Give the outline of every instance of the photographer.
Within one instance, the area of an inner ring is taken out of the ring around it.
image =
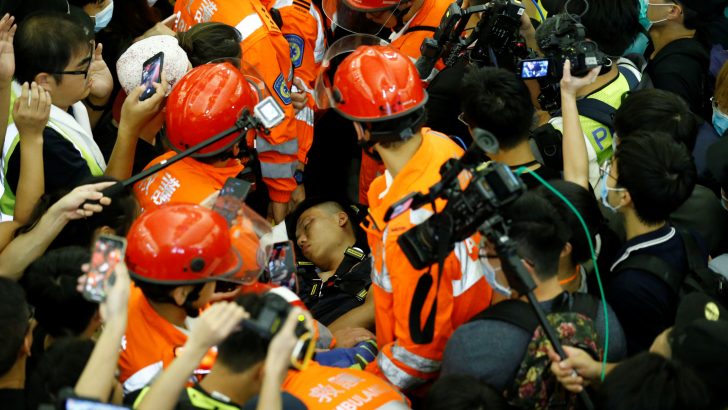
[[[385,378],[402,390],[411,390],[437,377],[444,345],[455,328],[466,321],[474,314],[489,305],[492,292],[485,281],[477,256],[477,242],[471,238],[457,244],[444,260],[442,271],[434,265],[424,269],[414,269],[396,241],[401,234],[430,217],[435,210],[441,210],[444,205],[439,200],[435,209],[428,207],[415,211],[406,211],[387,220],[385,216],[389,207],[414,191],[424,192],[441,179],[440,168],[448,159],[461,157],[463,151],[445,136],[422,126],[425,120],[424,105],[427,98],[414,65],[409,58],[391,47],[362,46],[345,58],[333,76],[333,89],[326,94],[333,98],[333,109],[355,122],[360,144],[368,154],[381,157],[386,169],[385,175],[376,179],[369,190],[370,210],[366,228],[374,262],[372,274],[377,342],[380,349],[376,362],[369,365],[366,369]],[[437,305],[431,309],[429,304],[413,308],[413,299],[438,299]],[[431,327],[423,332],[419,323],[409,327],[410,320],[419,321],[420,317],[429,317]],[[369,71],[361,71],[358,67],[368,67]]]
[[[528,89],[522,80],[506,70],[489,67],[473,68],[463,79],[461,87],[462,121],[466,123],[471,133],[474,128],[479,128],[492,132],[498,141],[499,149],[497,153],[489,155],[491,159],[506,164],[513,170],[523,167],[528,168],[545,180],[560,179],[560,173],[538,162],[533,154],[529,141],[529,133],[534,122],[534,108],[531,103]],[[525,173],[520,176],[529,189],[537,188],[541,184],[529,173]]]
[[[580,100],[579,107],[580,120],[588,150],[589,166],[589,181],[592,186],[596,185],[599,175],[599,168],[612,154],[613,125],[607,120],[621,104],[621,97],[625,92],[637,87],[642,77],[639,69],[632,63],[620,57],[641,30],[638,18],[638,5],[636,1],[628,0],[590,0],[588,1],[568,2],[569,9],[563,12],[575,15],[561,14],[548,18],[535,32],[535,40],[544,56],[556,56],[555,60],[560,64],[565,60],[561,56],[565,53],[563,41],[571,42],[563,35],[557,35],[559,31],[568,32],[570,37],[578,40],[578,27],[573,19],[577,18],[583,26],[585,40],[596,43],[598,64],[603,66],[594,82],[580,89],[576,97]],[[559,134],[565,130],[560,110],[553,110],[549,113],[552,117],[547,124],[534,133],[534,137],[546,164],[558,169],[561,167],[561,158],[551,150],[555,148],[560,153],[560,143],[551,144],[553,136],[551,132],[555,129]],[[542,83],[542,96],[553,99],[552,103],[558,103],[558,78],[549,79],[551,89],[545,93]],[[588,74],[588,70],[580,73],[571,72],[575,75],[584,76]],[[534,33],[533,27],[525,27],[523,31]],[[531,24],[524,19],[524,26]],[[557,73],[562,71],[558,66]],[[555,44],[551,40],[557,40]]]

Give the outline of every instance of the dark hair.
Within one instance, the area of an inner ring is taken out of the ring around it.
[[[242,40],[241,34],[236,28],[220,22],[204,22],[195,25],[185,32],[181,32],[177,33],[180,47],[186,52],[189,60],[193,67],[201,65],[220,58],[242,58],[242,50],[240,44]]]
[[[724,47],[728,46],[728,20],[724,14],[725,7],[728,7],[728,1],[724,0],[676,0],[676,2],[682,5],[684,18],[683,23],[687,29],[696,30],[695,39],[699,38],[704,44],[719,44]]]
[[[90,248],[93,240],[95,231],[99,228],[107,226],[114,230],[115,234],[119,236],[125,236],[129,230],[138,213],[138,204],[130,188],[124,188],[120,193],[112,198],[111,204],[104,206],[102,211],[89,217],[70,221],[48,248],[53,249],[66,246],[81,246]],[[32,229],[51,206],[73,189],[68,189],[42,195],[35,207],[27,223],[19,228],[15,233],[16,236],[26,233]],[[98,176],[82,181],[78,186],[109,181],[118,181],[113,178],[105,176]]]
[[[86,248],[74,246],[61,248],[48,252],[30,265],[26,270],[20,282],[23,286],[27,293],[28,301],[36,308],[35,314],[39,324],[48,334],[56,338],[66,336],[78,336],[87,328],[90,321],[98,310],[98,304],[86,300],[76,289],[78,277],[82,276],[81,265],[88,262],[90,258],[90,252]]]
[[[700,121],[696,115],[691,112],[689,106],[680,96],[668,91],[657,89],[645,89],[626,93],[620,106],[617,110],[614,119],[614,129],[622,142],[623,137],[641,130],[646,130],[664,132],[672,136],[675,140],[684,144],[691,153],[695,145]]]
[[[41,404],[54,403],[58,397],[61,390],[65,388],[73,388],[79,379],[94,349],[94,343],[91,339],[75,338],[63,338],[55,342],[44,354],[34,372],[29,375],[27,386],[28,408],[37,408]]]
[[[678,209],[692,193],[696,182],[697,172],[691,156],[684,145],[677,143],[667,134],[659,132],[638,131],[621,138],[615,154],[618,177],[617,184],[629,191],[638,219],[647,224],[654,225],[666,221],[671,213]]]
[[[176,288],[185,285],[172,285],[151,283],[134,277],[134,283],[141,291],[146,299],[158,303],[168,303],[177,305],[175,299],[171,296],[171,292]],[[195,318],[199,315],[199,309],[192,306],[198,300],[201,292],[206,283],[192,284],[193,288],[187,296],[185,301],[181,307],[186,311],[187,316]]]
[[[424,410],[472,410],[476,409],[489,410],[505,410],[512,409],[501,394],[492,387],[484,383],[482,383],[472,376],[466,375],[448,375],[437,380],[430,389],[424,404]]]
[[[265,359],[267,352],[269,341],[262,338],[255,332],[244,327],[228,336],[218,347],[218,352],[217,361],[233,372],[240,373],[244,372]],[[240,305],[254,317],[255,317],[260,310],[263,304],[262,296],[255,293],[246,293],[237,298],[235,302]]]
[[[102,0],[67,0],[70,5],[73,5],[82,8],[87,5],[89,4],[96,3]]]
[[[593,242],[597,233],[606,222],[600,210],[594,195],[588,190],[575,183],[562,180],[551,180],[550,184],[565,197],[566,197],[581,215],[586,224]],[[579,219],[565,203],[546,187],[542,186],[535,191],[547,199],[558,211],[562,219],[571,228],[571,235],[568,240],[572,247],[571,259],[574,264],[586,263],[591,258],[591,254],[587,238]]]
[[[497,139],[501,149],[511,149],[528,140],[529,132],[533,124],[535,110],[531,101],[530,93],[524,82],[511,72],[490,67],[484,67],[471,69],[463,78],[461,86],[461,105],[465,121],[472,127],[477,127],[492,132]]]
[[[637,36],[643,29],[639,22],[639,4],[637,0],[585,0],[567,2],[568,13],[581,15],[581,23],[585,26],[586,37],[597,43],[601,51],[610,56],[615,57],[621,56],[624,52],[634,41]]]
[[[519,255],[533,265],[537,276],[542,281],[548,280],[558,275],[558,269],[560,254],[572,233],[571,229],[565,224],[556,208],[545,198],[534,192],[526,192],[508,208],[507,212],[511,220],[511,238],[516,241]]]
[[[91,52],[88,34],[84,30],[77,19],[67,14],[58,12],[39,12],[29,16],[19,24],[14,40],[15,60],[16,64],[15,77],[20,83],[27,82],[32,82],[38,73],[55,73],[63,71],[71,61],[74,53]],[[60,84],[62,76],[57,74],[53,74],[54,80]]]
[[[0,332],[2,332],[2,337],[0,337],[0,376],[6,374],[13,366],[18,358],[18,354],[23,344],[24,339],[29,328],[28,320],[30,316],[29,305],[28,307],[23,290],[18,284],[11,280],[6,278],[0,278]]]
[[[644,410],[653,409],[668,410],[687,409],[700,410],[709,408],[708,393],[706,388],[690,368],[681,365],[677,362],[653,353],[643,352],[621,363],[608,375],[598,391],[597,408],[603,410]]]

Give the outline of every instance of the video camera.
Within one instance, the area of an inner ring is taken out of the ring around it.
[[[580,22],[579,16],[568,14],[559,14],[546,20],[537,31],[537,41],[540,48],[545,57],[541,58],[522,60],[519,64],[519,69],[522,79],[537,79],[541,87],[541,94],[538,99],[541,108],[549,112],[557,110],[560,105],[559,83],[562,77],[564,64],[568,59],[571,64],[571,72],[573,76],[581,77],[587,74],[593,69],[601,65],[609,65],[609,60],[605,54],[599,50],[597,43],[586,39],[585,28]]]
[[[293,307],[282,297],[276,294],[268,292],[262,296],[263,302],[259,309],[250,312],[251,317],[242,322],[242,326],[258,334],[261,338],[269,341],[279,332]],[[291,363],[294,368],[301,369],[305,367],[313,356],[315,345],[312,334],[307,328],[305,324],[305,317],[302,315],[296,319],[297,321],[294,333],[299,340],[291,355]]]
[[[444,199],[448,201],[444,209],[400,236],[397,242],[414,268],[423,269],[442,260],[453,248],[455,244],[471,236],[490,218],[497,214],[504,207],[516,200],[526,189],[524,184],[506,165],[494,162],[483,163],[484,153],[497,151],[497,143],[494,136],[489,132],[475,128],[474,133],[474,143],[460,160],[451,159],[443,165],[440,171],[442,177],[441,181],[431,187],[427,194],[415,193],[406,197],[392,206],[385,216],[385,220],[389,220],[409,210],[415,210],[426,204],[434,204],[437,199]],[[460,183],[464,175],[469,180],[468,185],[463,188]]]
[[[417,60],[416,65],[421,78],[428,79],[433,73],[433,69],[438,60],[442,58],[446,66],[450,67],[463,58],[480,65],[489,65],[516,70],[518,60],[528,57],[528,50],[519,33],[521,17],[525,9],[519,0],[491,0],[485,4],[462,9],[460,0],[449,6],[432,38],[426,38],[421,45],[421,57]],[[471,15],[482,13],[478,24],[467,37],[462,37]]]

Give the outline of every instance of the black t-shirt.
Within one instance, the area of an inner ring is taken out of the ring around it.
[[[0,389],[0,403],[2,403],[2,408],[5,410],[25,410],[26,403],[26,399],[25,390],[19,389]]]
[[[692,38],[686,38],[673,41],[660,50],[648,64],[646,70],[656,88],[672,92],[680,96],[686,101],[693,112],[710,121],[712,113],[707,102],[710,96],[706,95],[706,84],[709,65],[709,54],[702,43]]]
[[[65,139],[53,129],[46,127],[43,132],[43,158],[36,159],[43,162],[45,185],[45,192],[53,192],[73,188],[92,176],[86,161],[72,143]],[[20,173],[21,146],[19,142],[9,159],[6,177],[11,190],[16,194],[18,185]]]
[[[319,279],[316,283],[322,288],[317,290],[319,294],[305,299],[306,304],[315,319],[327,326],[349,311],[363,304],[368,290],[371,284],[371,258],[366,258],[340,277],[334,275],[322,284]],[[311,288],[313,284],[306,282],[306,287]]]

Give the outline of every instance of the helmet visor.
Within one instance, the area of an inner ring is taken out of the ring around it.
[[[371,34],[378,34],[393,18],[395,12],[400,3],[400,0],[322,0],[323,12],[332,23],[332,31],[339,27],[352,33]]]
[[[246,205],[243,205],[238,213],[238,216],[234,222],[230,230],[231,240],[234,247],[240,254],[242,258],[242,266],[232,277],[226,280],[245,285],[251,285],[255,283],[269,260],[271,252],[271,245],[274,241],[273,236],[273,230],[271,225],[268,221]]]

